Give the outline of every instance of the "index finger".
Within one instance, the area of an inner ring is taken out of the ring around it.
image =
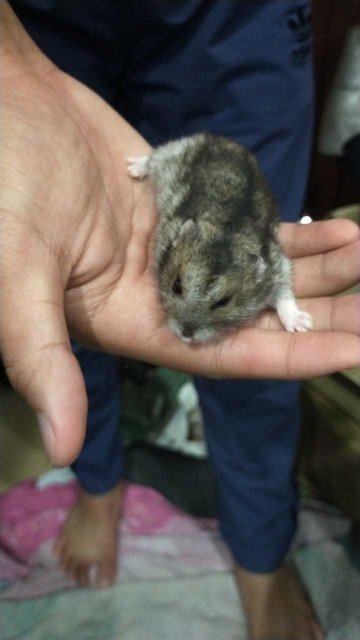
[[[354,222],[344,219],[338,219],[334,220],[327,220],[304,225],[297,223],[281,223],[278,236],[281,245],[286,255],[291,258],[298,258],[327,252],[338,248],[356,240],[360,237],[360,229]]]
[[[269,332],[250,328],[241,331],[230,339],[219,344],[216,360],[216,375],[224,377],[270,378],[275,379],[298,380],[327,375],[342,370],[359,366],[360,362],[360,337],[345,331],[317,331],[305,333],[290,333],[283,331],[274,331],[269,339]]]

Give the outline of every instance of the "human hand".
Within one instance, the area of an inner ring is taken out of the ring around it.
[[[348,221],[335,221],[302,225],[282,225],[280,237],[285,253],[294,258],[295,290],[300,307],[312,313],[315,331],[304,334],[288,334],[281,329],[275,314],[266,311],[252,326],[232,334],[215,344],[186,345],[170,332],[160,305],[152,272],[151,241],[156,219],[153,197],[149,184],[133,182],[126,172],[126,156],[147,154],[149,148],[145,141],[95,94],[53,66],[33,45],[10,12],[0,15],[0,23],[5,14],[6,45],[0,65],[1,82],[0,119],[1,162],[0,178],[0,349],[11,382],[38,413],[46,445],[56,465],[67,464],[77,456],[83,440],[87,407],[85,389],[78,364],[71,351],[69,333],[89,346],[197,374],[219,377],[252,377],[296,379],[321,375],[360,364],[359,297],[331,297],[360,279],[360,236],[358,228]]]

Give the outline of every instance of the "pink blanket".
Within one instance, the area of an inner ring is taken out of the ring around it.
[[[230,568],[230,559],[218,535],[216,521],[192,518],[174,507],[158,493],[152,489],[138,485],[129,485],[125,494],[124,515],[119,530],[120,541],[119,570],[120,580],[165,577],[180,575],[192,575],[208,571],[224,571]],[[40,490],[34,481],[27,481],[0,495],[0,579],[9,583],[0,593],[1,598],[21,598],[42,595],[74,586],[59,569],[52,551],[52,545],[64,522],[69,509],[76,499],[78,489],[75,481],[65,485],[53,485]]]

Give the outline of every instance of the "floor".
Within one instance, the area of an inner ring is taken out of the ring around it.
[[[191,560],[192,537],[163,536],[137,537],[138,553],[128,557],[125,548],[123,561],[128,567],[128,571],[111,590],[103,591],[67,588],[47,596],[10,600],[2,599],[0,590],[0,640],[60,640],[68,637],[74,640],[153,640],[160,638],[199,640],[246,640],[245,625],[231,573],[226,565],[185,570],[183,564],[177,564],[177,542],[190,545],[185,555]],[[327,640],[358,640],[360,636],[360,592],[359,567],[349,548],[346,537],[347,525],[337,513],[316,511],[311,505],[305,505],[301,513],[295,561],[317,609],[320,618],[328,630]],[[34,417],[23,401],[5,387],[0,387],[0,488],[5,489],[16,483],[48,471],[50,465],[42,448]],[[133,569],[141,556],[147,563],[147,579],[140,579]],[[132,452],[133,467],[139,475],[142,458],[138,449]],[[155,459],[150,450],[146,464],[151,470]],[[171,558],[171,567],[159,573],[159,567],[163,561],[168,568]],[[212,543],[217,551],[221,542],[217,537]],[[141,482],[143,477],[137,475],[136,481]],[[198,540],[200,551],[203,544]]]

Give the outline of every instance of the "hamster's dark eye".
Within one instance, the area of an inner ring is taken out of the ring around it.
[[[232,298],[231,296],[225,296],[219,300],[211,305],[211,309],[213,310],[219,308],[227,306],[230,302]]]
[[[172,288],[172,292],[176,295],[181,296],[183,291],[181,278],[178,276],[177,276],[173,284]]]

